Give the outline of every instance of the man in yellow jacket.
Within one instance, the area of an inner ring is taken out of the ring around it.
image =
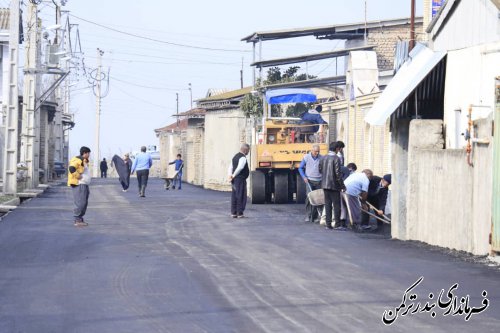
[[[87,147],[83,146],[80,149],[80,155],[72,158],[69,163],[68,170],[68,186],[70,186],[72,190],[75,205],[74,212],[74,225],[77,227],[83,227],[89,225],[84,221],[83,216],[85,215],[88,203],[89,193],[89,187],[91,179],[89,167],[89,158],[91,150]]]

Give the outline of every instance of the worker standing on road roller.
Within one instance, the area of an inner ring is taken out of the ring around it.
[[[247,143],[243,143],[240,148],[240,153],[235,154],[228,169],[229,180],[232,184],[231,207],[231,216],[234,218],[243,218],[247,199],[247,187],[246,180],[250,173],[246,156],[249,153],[250,147]]]

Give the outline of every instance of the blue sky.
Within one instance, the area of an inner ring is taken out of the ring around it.
[[[302,1],[290,0],[241,2],[224,0],[200,1],[185,0],[176,2],[155,0],[146,1],[88,0],[83,1],[69,0],[64,9],[70,10],[73,15],[128,33],[169,42],[193,46],[237,51],[204,50],[170,45],[120,34],[73,17],[70,22],[79,24],[79,29],[86,67],[96,68],[96,48],[104,50],[103,65],[105,70],[110,69],[110,92],[103,100],[101,118],[101,157],[110,157],[114,154],[137,150],[139,146],[158,143],[153,130],[176,121],[171,117],[176,111],[176,93],[179,93],[180,113],[190,108],[189,82],[192,84],[193,99],[203,98],[209,88],[239,89],[240,83],[240,72],[242,61],[244,70],[244,86],[251,85],[251,45],[239,40],[256,31],[315,26],[365,21],[364,0],[337,1]],[[80,75],[78,84],[73,87],[71,109],[75,114],[76,126],[71,132],[71,154],[75,154],[81,145],[94,146],[95,112],[95,97],[84,88],[89,84],[84,77]],[[331,50],[342,45],[334,41],[322,41],[310,38],[284,40],[280,42],[267,42],[263,44],[263,59]],[[367,18],[371,20],[405,17],[410,15],[410,1],[367,0]],[[325,75],[333,69],[328,61],[308,64],[310,74]],[[53,16],[53,8],[41,6],[41,16],[47,23]],[[422,4],[417,0],[417,14],[422,15]]]

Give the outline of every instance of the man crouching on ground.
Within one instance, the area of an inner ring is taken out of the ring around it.
[[[80,148],[80,155],[72,158],[69,163],[68,171],[68,186],[71,187],[73,195],[75,208],[74,209],[74,225],[77,227],[83,227],[89,225],[84,221],[83,216],[85,215],[88,204],[89,192],[89,187],[91,180],[89,165],[89,158],[91,150],[87,147],[84,146]]]

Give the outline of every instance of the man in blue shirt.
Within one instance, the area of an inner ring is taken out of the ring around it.
[[[321,189],[321,184],[322,176],[319,170],[319,166],[321,158],[320,151],[320,147],[318,144],[314,144],[310,153],[306,154],[303,158],[299,166],[298,170],[303,180],[306,184],[306,192],[308,193],[313,190]],[[315,209],[311,206],[308,199],[306,199],[306,217],[305,221],[314,221],[318,214]]]
[[[318,132],[320,124],[328,124],[322,117],[320,113],[322,110],[322,106],[318,105],[315,109],[311,109],[301,115],[301,120],[299,124],[304,125],[310,124],[314,126],[299,127],[299,139],[304,142],[307,141],[305,136],[311,134]]]
[[[137,154],[132,165],[131,173],[133,174],[137,170],[137,175],[139,191],[139,197],[145,197],[145,190],[147,185],[149,174],[149,170],[152,165],[152,159],[149,153],[146,153],[146,147],[142,145],[141,149],[141,153]]]
[[[178,190],[181,190],[182,183],[182,179],[183,161],[181,158],[181,154],[177,154],[176,158],[177,159],[169,163],[169,165],[175,164],[175,168],[176,174],[174,178],[173,179],[173,189],[177,188],[176,187],[177,179],[179,183],[178,188]]]

